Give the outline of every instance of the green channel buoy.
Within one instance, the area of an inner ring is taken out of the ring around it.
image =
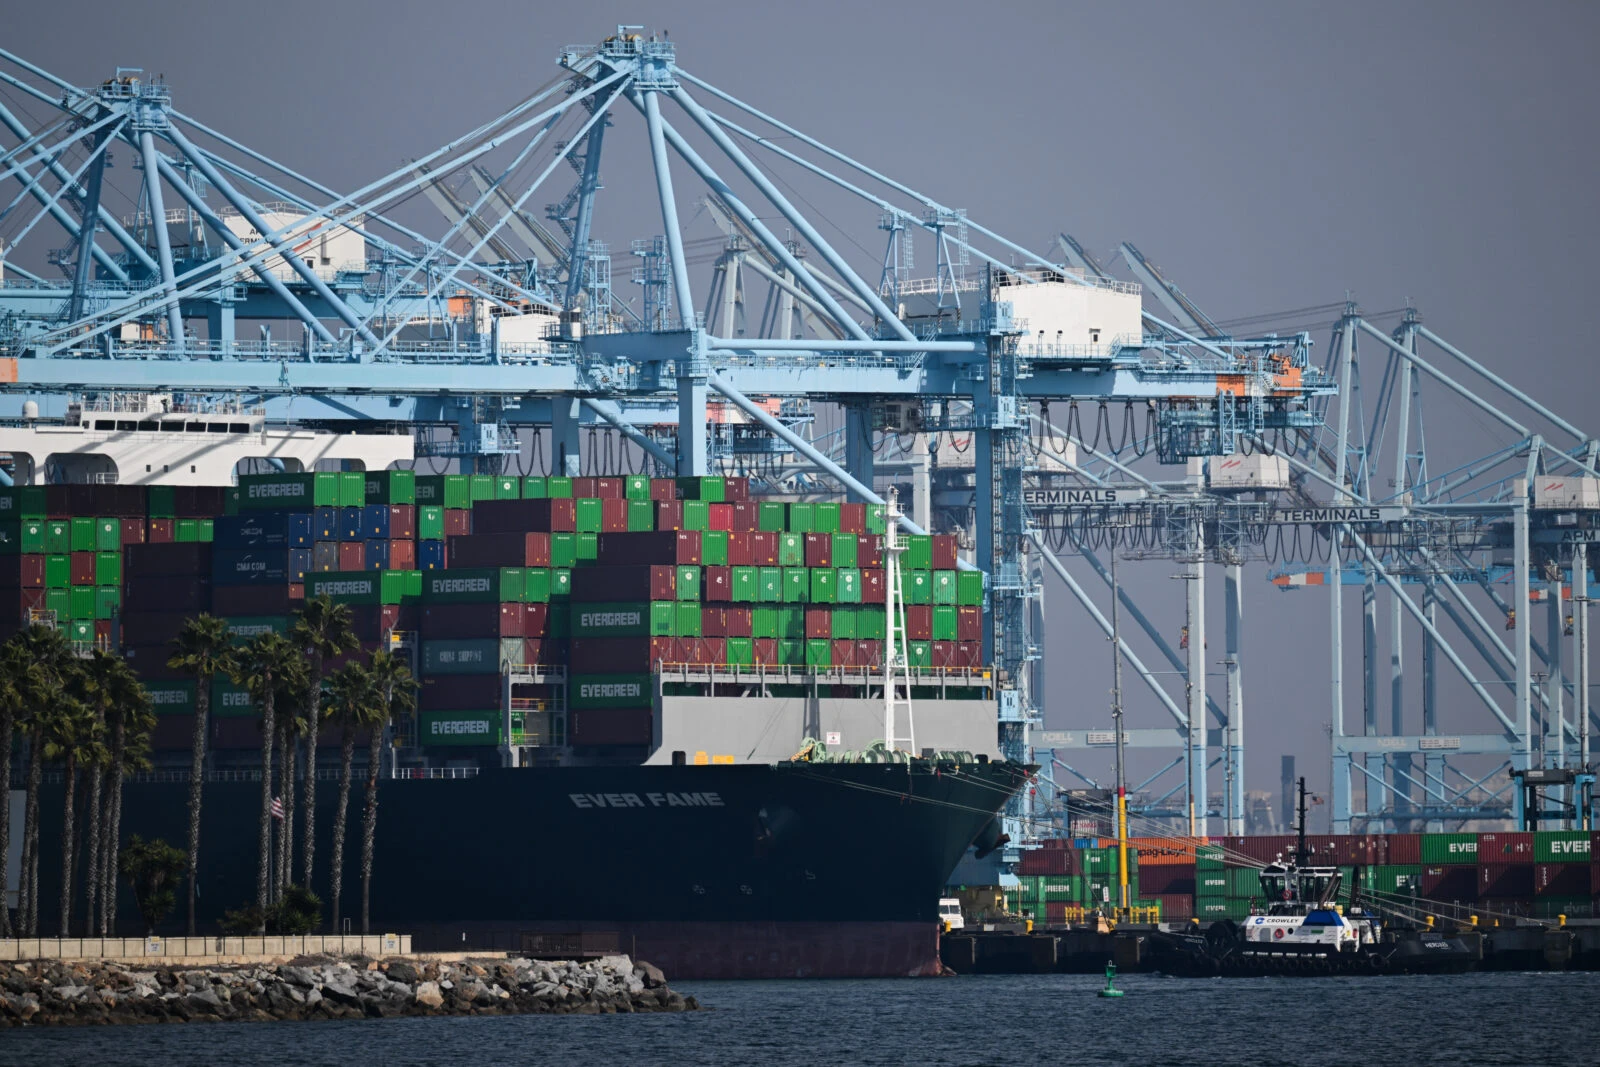
[[[1120,998],[1125,994],[1113,986],[1116,973],[1114,962],[1108,961],[1105,973],[1106,984],[1104,988],[1098,991],[1098,996],[1102,998]]]

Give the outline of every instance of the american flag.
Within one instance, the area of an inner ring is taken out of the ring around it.
[[[271,813],[272,817],[279,820],[283,820],[285,816],[282,800],[278,797],[274,797],[271,802]]]

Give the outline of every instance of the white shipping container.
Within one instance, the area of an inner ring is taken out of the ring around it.
[[[1537,509],[1600,509],[1600,479],[1585,477],[1546,477],[1534,479],[1533,506]]]
[[[1213,457],[1209,465],[1209,484],[1216,489],[1287,489],[1289,485],[1289,469],[1286,457],[1260,454]]]

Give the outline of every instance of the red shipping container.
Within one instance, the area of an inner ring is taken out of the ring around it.
[[[650,491],[649,499],[658,502],[674,502],[678,500],[676,482],[674,478],[652,478],[649,485]]]
[[[865,568],[880,568],[884,565],[883,560],[885,538],[881,535],[869,535],[858,540],[858,566]]]
[[[389,528],[388,535],[391,540],[414,540],[416,536],[416,510],[414,505],[389,505]]]
[[[25,588],[19,591],[19,605],[22,618],[26,618],[28,613],[32,611],[44,611],[45,597],[45,590],[41,588]]]
[[[1417,834],[1388,834],[1386,838],[1386,856],[1384,862],[1393,865],[1421,864],[1421,836]]]
[[[364,542],[342,542],[339,546],[339,568],[340,572],[364,570]]]
[[[981,641],[975,642],[962,641],[956,643],[955,659],[954,666],[969,668],[981,668],[983,664],[983,647]]]
[[[751,565],[760,566],[778,566],[778,532],[757,532],[749,533],[752,557]]]
[[[45,555],[37,554],[27,554],[20,557],[19,574],[19,583],[21,587],[31,589],[42,589],[44,585]]]
[[[412,540],[390,540],[388,551],[388,568],[394,570],[411,570],[416,569],[416,542]]]
[[[759,527],[759,506],[746,500],[732,504],[733,518],[732,530],[737,533],[747,533],[757,531]]]
[[[1282,858],[1287,860],[1296,844],[1296,837],[1292,835],[1264,835],[1245,837],[1226,837],[1222,839],[1225,856],[1233,863],[1242,858],[1263,866]]]
[[[1070,902],[1060,901],[1046,901],[1044,905],[1044,923],[1048,926],[1059,926],[1069,922],[1069,909],[1077,906]]]
[[[1478,898],[1489,898],[1523,900],[1532,896],[1534,887],[1534,865],[1530,863],[1494,863],[1479,865],[1476,869]],[[1423,896],[1432,896],[1424,890]]]
[[[708,605],[701,607],[701,636],[712,637],[726,637],[724,618],[725,609],[719,606]]]
[[[856,666],[863,668],[882,668],[883,641],[875,639],[865,639],[857,642],[856,661]]]
[[[1025,850],[1021,853],[1017,870],[1020,875],[1072,875],[1078,873],[1077,853],[1071,849],[1045,848]]]
[[[623,479],[616,477],[600,477],[595,480],[595,491],[593,495],[602,499],[623,500],[625,484]]]
[[[931,646],[931,661],[933,667],[948,669],[958,666],[956,659],[956,642],[946,641],[932,641]]]
[[[974,606],[963,606],[957,608],[957,639],[964,642],[982,641],[982,608]]]
[[[757,665],[770,666],[778,666],[778,640],[773,638],[757,638],[753,640],[754,661]]]
[[[1430,865],[1423,867],[1419,895],[1432,901],[1453,902],[1474,901],[1477,897],[1478,868],[1462,865]]]
[[[693,638],[680,637],[673,640],[673,656],[670,662],[682,665],[693,665],[697,658],[697,639]]]
[[[620,498],[601,498],[602,526],[602,531],[608,533],[624,533],[629,531],[628,518],[628,501]]]
[[[657,531],[668,530],[681,530],[683,525],[682,503],[674,499],[666,500],[657,500],[655,504],[655,527]]]
[[[724,499],[731,502],[744,501],[750,501],[749,478],[741,476],[731,476],[724,479]]]
[[[144,543],[146,539],[146,527],[145,520],[136,518],[125,518],[120,520],[120,543],[124,546],[137,543]]]
[[[832,627],[831,609],[827,607],[813,607],[807,606],[804,612],[806,639],[830,639]]]
[[[113,620],[96,620],[95,625],[95,629],[97,641],[110,641],[112,634]]]
[[[708,528],[717,531],[733,531],[733,508],[731,504],[714,502],[708,505]]]
[[[706,566],[704,570],[704,576],[702,586],[702,596],[704,601],[728,602],[732,600],[731,566]]]
[[[174,539],[174,520],[169,518],[151,518],[148,524],[148,543],[172,543]]]
[[[835,668],[853,668],[857,666],[856,643],[853,639],[833,639],[831,643],[831,665]]]
[[[519,603],[504,603],[499,606],[501,618],[500,627],[500,637],[525,637],[524,612],[525,604]]]
[[[886,604],[886,594],[885,571],[877,569],[867,569],[862,571],[862,604]]]
[[[866,505],[862,503],[841,503],[840,510],[839,526],[841,532],[862,535],[867,533],[866,526]]]
[[[932,607],[928,605],[905,605],[905,620],[907,635],[910,640],[927,641],[932,640]]]
[[[600,708],[576,710],[570,713],[571,728],[569,735],[570,743],[577,746],[647,746],[653,743],[654,713],[651,707],[635,708]]]
[[[727,663],[727,643],[725,637],[704,637],[699,640],[699,657],[698,661],[699,665],[712,666],[723,665]]]
[[[549,603],[526,603],[524,607],[523,617],[524,625],[524,635],[531,638],[544,637],[549,636],[550,620]]]
[[[73,552],[70,557],[70,574],[71,584],[75,586],[90,585],[95,585],[96,554],[92,552]]]
[[[1533,891],[1536,896],[1563,897],[1588,897],[1592,896],[1591,865],[1579,863],[1544,863],[1534,865],[1534,880]]]
[[[573,477],[572,482],[572,498],[595,498],[599,497],[598,488],[599,479],[595,477]]]
[[[832,566],[831,554],[832,538],[830,534],[820,533],[809,533],[804,535],[805,539],[805,562],[807,567],[828,567]]]
[[[747,607],[731,606],[722,609],[723,636],[730,637],[752,637],[752,609]]]
[[[747,532],[731,532],[728,537],[728,563],[733,566],[755,566],[751,535]]]
[[[445,509],[444,514],[444,533],[447,538],[453,536],[464,536],[472,533],[472,512],[468,509]]]
[[[933,535],[932,542],[932,568],[936,570],[956,570],[958,566],[958,543],[955,535],[943,534]]]
[[[1478,834],[1477,858],[1480,864],[1501,863],[1532,863],[1534,855],[1534,834],[1530,832],[1501,833],[1494,832]]]
[[[1187,894],[1175,895],[1160,895],[1152,894],[1160,906],[1160,916],[1163,921],[1179,921],[1188,919],[1193,917],[1193,897]]]
[[[1145,865],[1141,862],[1138,871],[1138,892],[1141,897],[1176,895],[1192,895],[1196,888],[1196,867],[1192,864]]]

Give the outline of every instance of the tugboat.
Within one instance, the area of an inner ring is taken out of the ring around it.
[[[1387,925],[1360,903],[1359,892],[1353,888],[1346,907],[1336,903],[1343,883],[1338,866],[1316,866],[1305,833],[1306,793],[1303,778],[1299,781],[1298,842],[1288,862],[1281,857],[1258,872],[1266,908],[1238,923],[1226,919],[1211,924],[1202,934],[1197,927],[1181,933],[1160,932],[1152,938],[1159,969],[1171,974],[1192,975],[1333,974],[1469,970],[1482,956],[1481,936],[1475,933],[1447,934],[1401,921]]]

